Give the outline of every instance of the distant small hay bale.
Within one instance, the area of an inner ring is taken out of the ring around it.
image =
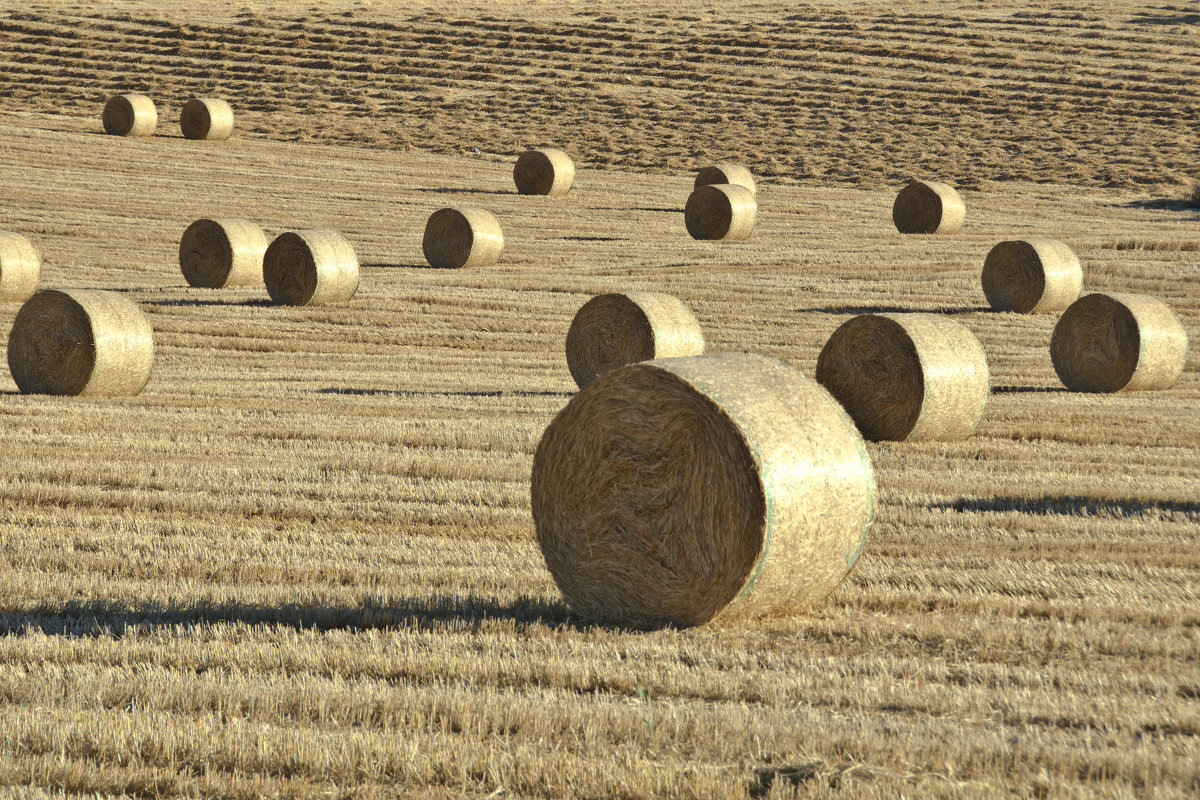
[[[137,305],[119,293],[99,290],[41,290],[25,303],[18,313],[8,339],[8,361],[13,379],[23,393],[61,395],[130,396],[139,394],[149,380],[154,357],[153,331],[147,318]]]
[[[208,288],[257,285],[263,283],[263,258],[268,245],[267,237],[258,225],[243,219],[199,219],[189,225],[180,239],[179,260],[182,273],[190,286]]]
[[[524,152],[519,156],[514,167],[513,176],[518,192],[525,195],[542,195],[556,197],[565,196],[572,187],[575,171],[573,161],[564,151],[554,148],[545,148]]]
[[[729,163],[718,163],[699,169],[695,179],[694,188],[699,188],[706,185],[721,184],[739,185],[747,188],[752,196],[756,197],[756,184],[752,174],[749,169],[741,165]]]
[[[280,234],[267,248],[263,257],[263,278],[269,295],[275,303],[290,305],[314,305],[347,301],[353,297],[360,285],[359,264],[353,247],[341,234],[334,231],[314,229],[291,231]]]
[[[433,213],[428,219],[423,238],[423,251],[427,260],[432,266],[441,268],[483,267],[497,263],[503,251],[504,239],[498,219],[488,211],[476,208],[443,208]]]
[[[985,353],[974,335],[967,328],[954,320],[935,314],[907,313],[903,314],[867,314],[854,317],[838,328],[826,343],[817,360],[816,379],[843,405],[867,440],[918,441],[963,439],[971,435],[981,420],[990,393],[989,374]]]
[[[228,139],[233,131],[233,109],[227,101],[216,98],[192,98],[183,105],[180,117],[180,127],[185,138],[192,140],[207,140],[218,141]]]
[[[745,186],[730,184],[708,184],[696,188],[689,197],[685,209],[685,222],[688,232],[694,239],[736,241],[748,239],[754,228],[757,218],[757,205],[753,194]]]
[[[898,194],[894,202],[892,215],[895,226],[900,233],[951,234],[957,233],[963,225],[966,211],[964,202],[954,187],[940,182],[914,180],[907,184]]]
[[[1081,392],[1105,392],[1170,389],[1177,382],[1186,364],[1188,344],[1186,331],[1170,308],[1161,299],[1142,295],[1117,293],[1097,294],[1084,296],[1071,305],[1058,321],[1052,335],[1050,348],[1053,365],[1062,383],[1070,390]]]
[[[729,620],[807,609],[831,593],[856,563],[873,519],[876,485],[864,444],[851,420],[823,388],[788,365],[766,356],[725,353],[684,358],[668,358],[627,366],[598,379],[576,395],[545,430],[535,454],[531,480],[532,515],[547,567],[574,612],[584,617],[639,627],[704,624],[719,614]]]
[[[104,129],[107,134],[120,136],[145,137],[152,135],[156,127],[158,116],[154,102],[149,97],[138,94],[122,94],[109,97],[102,111],[102,121]]]
[[[34,245],[24,236],[15,232],[0,231],[0,302],[23,302],[31,297],[37,290],[40,278],[40,256]]]
[[[694,356],[704,353],[704,338],[698,321],[685,304],[671,295],[644,292],[602,294],[592,298],[579,309],[572,322],[566,338],[566,354],[569,370],[581,389],[598,378],[624,365],[660,358]]]
[[[1034,238],[1026,240],[1003,241],[994,246],[985,259],[981,280],[984,293],[991,307],[998,311],[1012,311],[1020,313],[1061,312],[1078,298],[1083,285],[1083,273],[1079,259],[1067,244],[1051,239]]]

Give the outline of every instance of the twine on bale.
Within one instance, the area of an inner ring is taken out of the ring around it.
[[[894,202],[892,215],[895,226],[900,233],[953,234],[960,230],[965,219],[965,205],[956,189],[948,184],[934,181],[913,180],[900,190]]]
[[[1133,294],[1112,293],[1086,295],[1071,305],[1058,321],[1052,335],[1050,348],[1053,365],[1062,383],[1070,390],[1081,392],[1106,392],[1170,389],[1178,380],[1186,363],[1188,344],[1186,331],[1168,305],[1158,298]]]
[[[705,185],[722,184],[730,184],[744,186],[756,199],[756,184],[752,174],[749,169],[741,165],[729,163],[717,163],[700,169],[695,177],[694,189]]]
[[[565,196],[572,187],[575,171],[573,161],[564,151],[554,148],[545,148],[524,152],[519,156],[514,167],[513,178],[519,193],[525,195],[542,195],[556,197]]]
[[[694,239],[736,241],[748,239],[753,230],[757,220],[757,205],[752,193],[744,186],[729,184],[708,184],[695,189],[689,197],[685,209],[685,222],[688,232]]]
[[[566,354],[569,370],[581,389],[598,378],[624,365],[659,358],[701,355],[704,351],[704,339],[699,323],[685,304],[671,295],[645,292],[604,293],[592,298],[579,309],[572,322],[566,338]]]
[[[853,419],[865,438],[872,440],[920,441],[968,438],[980,422],[990,393],[989,374],[985,354],[977,339],[966,327],[951,319],[934,314],[913,313],[907,314],[868,314],[855,317],[840,326],[825,344],[817,360],[816,379],[839,401]]]
[[[252,222],[242,219],[200,219],[190,224],[181,237],[179,248],[179,261],[182,273],[190,286],[208,288],[255,285],[263,282],[263,258],[269,243],[261,228]]]
[[[981,278],[983,293],[994,310],[1022,313],[1062,312],[1079,297],[1083,282],[1083,273],[1079,259],[1068,245],[1054,239],[1035,238],[1026,240],[1004,241],[994,246],[986,257]]]
[[[24,236],[15,232],[0,231],[0,302],[25,301],[37,291],[40,278],[40,256],[34,245]]]
[[[211,140],[216,141],[228,139],[233,131],[233,109],[227,101],[219,98],[191,98],[183,105],[180,117],[180,127],[185,138],[192,140]]]
[[[535,453],[531,482],[532,515],[547,567],[574,612],[586,618],[639,627],[700,625],[719,615],[733,619],[804,610],[830,594],[856,563],[873,519],[876,487],[864,443],[848,417],[824,389],[786,364],[762,355],[719,354],[658,360],[627,366],[600,378],[577,394],[548,426]]]
[[[154,354],[153,333],[148,320],[138,306],[119,293],[99,290],[43,290],[35,294],[18,312],[8,339],[8,361],[13,379],[23,393],[62,395],[131,396],[140,393],[149,380]]]
[[[106,134],[121,136],[144,137],[152,135],[157,125],[157,111],[151,98],[138,94],[120,94],[108,98],[102,112],[102,123]]]
[[[476,208],[443,208],[433,213],[428,219],[423,238],[423,252],[430,265],[439,268],[482,267],[496,264],[503,252],[504,238],[499,222],[489,211]]]
[[[359,264],[353,247],[341,234],[330,230],[313,229],[286,232],[279,235],[267,248],[263,257],[263,278],[270,297],[275,303],[291,305],[314,305],[346,301],[353,297],[359,286]]]

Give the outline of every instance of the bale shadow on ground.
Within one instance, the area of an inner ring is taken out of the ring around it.
[[[1196,211],[1200,208],[1190,200],[1174,198],[1153,198],[1145,200],[1135,200],[1117,204],[1117,207],[1147,210]]]
[[[453,267],[441,267],[426,263],[405,263],[371,262],[367,263],[361,263],[359,267],[366,268],[395,269],[412,269],[435,270],[453,270]]]
[[[995,394],[1013,394],[1036,393],[1060,393],[1069,391],[1066,387],[1060,386],[1022,386],[1003,385],[991,387],[991,392]]]
[[[1049,495],[1040,497],[962,497],[951,501],[932,503],[929,507],[962,512],[1014,512],[1049,515],[1126,517],[1156,512],[1179,513],[1200,518],[1200,501],[1173,500],[1105,499],[1082,496]]]
[[[453,194],[480,194],[503,195],[513,195],[517,194],[516,190],[497,190],[466,188],[442,187],[414,187],[416,191],[430,193]]]
[[[189,299],[145,300],[141,301],[140,305],[168,307],[197,306],[195,307],[222,306],[242,306],[259,307],[276,306],[276,302],[263,298],[254,298],[242,301],[209,299]]]
[[[568,398],[574,395],[574,392],[566,391],[520,390],[505,389],[499,390],[474,390],[440,391],[384,389],[345,387],[329,387],[310,391],[322,394],[333,394],[359,396],[429,397],[448,396],[471,397],[500,397],[511,396],[534,397],[559,397]]]
[[[955,315],[991,311],[990,307],[974,306],[976,307],[962,306],[923,308],[907,308],[892,306],[866,305],[857,306],[830,306],[792,309],[793,313],[853,314],[920,313],[929,313]]]

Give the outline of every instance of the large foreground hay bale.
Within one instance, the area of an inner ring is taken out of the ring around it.
[[[271,299],[277,303],[292,305],[313,305],[346,301],[353,297],[359,286],[359,264],[353,247],[341,234],[334,231],[314,229],[285,232],[279,235],[268,247],[263,257],[263,278]]]
[[[863,440],[838,404],[815,382],[783,363],[761,355],[719,354],[658,360],[628,366],[602,377],[577,394],[548,426],[535,453],[531,484],[532,513],[546,565],[573,611],[585,617],[634,626],[700,625],[723,613],[730,618],[805,610],[829,594],[855,565],[874,516],[875,483]]]
[[[35,294],[18,312],[8,339],[8,360],[12,376],[21,392],[60,395],[129,396],[139,394],[148,382],[153,362],[153,333],[149,322],[138,306],[119,293],[99,290],[44,290]]]
[[[756,184],[752,174],[749,169],[741,165],[729,163],[717,163],[700,169],[695,177],[694,189],[705,185],[722,184],[740,185],[749,190],[750,194],[756,198]]]
[[[180,127],[185,138],[192,140],[224,140],[229,138],[233,131],[233,109],[226,100],[205,97],[189,99],[182,108],[180,119]]]
[[[212,288],[255,285],[263,282],[263,258],[268,245],[267,237],[258,225],[243,219],[200,219],[190,224],[181,237],[179,248],[179,261],[182,273],[190,286]]]
[[[738,241],[747,239],[753,230],[757,220],[757,205],[753,194],[746,187],[732,184],[708,184],[696,188],[689,197],[685,209],[685,222],[688,232],[694,239]]]
[[[504,245],[504,237],[498,220],[488,211],[476,208],[443,208],[433,213],[428,219],[423,238],[423,252],[430,265],[440,268],[454,268],[491,266],[499,261]]]
[[[106,133],[121,136],[146,137],[153,134],[157,124],[157,111],[151,98],[138,94],[122,94],[109,97],[102,111],[102,123]]]
[[[1061,312],[1078,298],[1083,285],[1083,273],[1079,259],[1067,244],[1052,239],[1034,238],[1026,240],[1004,241],[994,246],[986,257],[981,277],[982,287],[989,304],[997,311],[1014,311],[1020,313]]]
[[[25,301],[36,292],[40,278],[40,256],[34,245],[24,236],[15,232],[0,231],[0,302]]]
[[[575,171],[573,161],[564,151],[554,148],[545,148],[524,152],[519,156],[514,167],[513,178],[519,193],[527,195],[543,195],[555,197],[566,195],[572,187]]]
[[[583,388],[598,378],[624,365],[658,358],[702,355],[704,348],[704,338],[698,321],[685,304],[671,295],[645,292],[604,293],[592,298],[579,309],[572,322],[566,338],[566,356],[569,369],[577,384]]]
[[[841,403],[866,438],[873,440],[919,441],[967,438],[980,423],[990,392],[989,375],[985,354],[976,337],[964,326],[954,320],[934,314],[908,313],[904,314],[867,314],[852,318],[837,329],[824,346],[817,361],[816,379]]]
[[[1186,331],[1169,307],[1159,298],[1133,294],[1111,293],[1086,295],[1071,305],[1056,324],[1051,341],[1051,358],[1058,376],[1067,388],[1081,392],[1107,392],[1168,389],[1178,381],[1186,362],[1188,343]]]
[[[898,194],[894,202],[892,213],[894,223],[900,233],[953,234],[960,230],[965,219],[965,205],[955,188],[947,184],[939,182],[914,180],[907,184]]]

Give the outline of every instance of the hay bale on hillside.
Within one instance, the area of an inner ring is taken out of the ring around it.
[[[566,195],[572,187],[575,171],[573,161],[564,151],[554,148],[543,148],[522,153],[518,158],[514,167],[513,176],[518,192],[525,195],[543,195],[555,197]]]
[[[547,567],[575,614],[629,626],[699,625],[720,614],[732,618],[805,610],[829,594],[856,563],[873,518],[876,485],[863,441],[846,414],[820,386],[784,363],[762,355],[721,354],[657,360],[626,366],[595,381],[576,395],[548,426],[535,453],[531,482],[532,515]]]
[[[894,202],[892,215],[895,226],[900,233],[953,234],[960,230],[965,219],[965,204],[954,187],[942,182],[913,180],[900,190]]]
[[[423,238],[423,252],[430,265],[440,268],[454,268],[490,266],[497,263],[503,251],[504,237],[498,220],[488,211],[476,208],[443,208],[433,213],[428,219]]]
[[[108,98],[102,112],[102,122],[105,132],[111,135],[139,137],[151,136],[156,128],[158,116],[155,105],[149,97],[138,94],[120,94]]]
[[[688,232],[694,239],[736,241],[748,239],[757,221],[757,205],[753,194],[746,187],[732,184],[708,184],[696,188],[689,197],[685,209],[685,222]]]
[[[1074,392],[1107,392],[1169,389],[1175,384],[1183,371],[1187,356],[1188,340],[1186,331],[1170,308],[1161,299],[1142,295],[1118,293],[1098,294],[1084,296],[1070,306],[1055,325],[1050,346],[1053,365],[1063,384]]]
[[[969,437],[980,422],[990,393],[989,375],[985,354],[977,339],[965,326],[945,316],[908,312],[904,314],[866,314],[852,318],[837,329],[824,346],[817,361],[816,378],[843,406],[868,440],[918,441],[959,439]]]
[[[1052,239],[1034,238],[1025,240],[1003,241],[994,246],[985,259],[981,280],[984,293],[991,307],[998,311],[1014,311],[1020,313],[1061,312],[1077,299],[1082,289],[1083,273],[1079,259],[1067,244]]]
[[[704,339],[699,323],[685,304],[671,295],[645,292],[604,293],[592,298],[579,309],[572,322],[566,338],[566,356],[569,369],[577,384],[583,388],[598,378],[624,365],[659,358],[693,356],[704,353]]]
[[[359,286],[359,264],[353,247],[341,234],[334,231],[318,229],[291,231],[280,234],[267,248],[263,257],[263,278],[270,297],[276,303],[292,305],[313,305],[346,301],[353,297]]]
[[[181,237],[179,248],[179,260],[181,271],[190,286],[205,288],[257,285],[263,282],[263,258],[268,245],[267,237],[259,226],[246,219],[200,219],[190,224]]]
[[[228,139],[233,131],[233,109],[227,101],[221,99],[204,97],[190,99],[183,105],[180,117],[180,127],[185,138],[192,140],[211,140],[216,141]]]
[[[740,185],[749,190],[750,194],[756,198],[756,184],[752,174],[749,169],[741,165],[729,163],[717,163],[700,169],[695,177],[694,189],[705,185],[722,184]]]
[[[131,396],[140,393],[149,379],[154,357],[153,332],[148,320],[138,306],[119,293],[99,290],[42,290],[21,306],[8,338],[8,360],[12,377],[22,392],[40,394],[106,396]]]
[[[38,288],[40,277],[40,256],[34,245],[24,236],[14,232],[0,231],[0,302],[23,302],[31,297]]]

